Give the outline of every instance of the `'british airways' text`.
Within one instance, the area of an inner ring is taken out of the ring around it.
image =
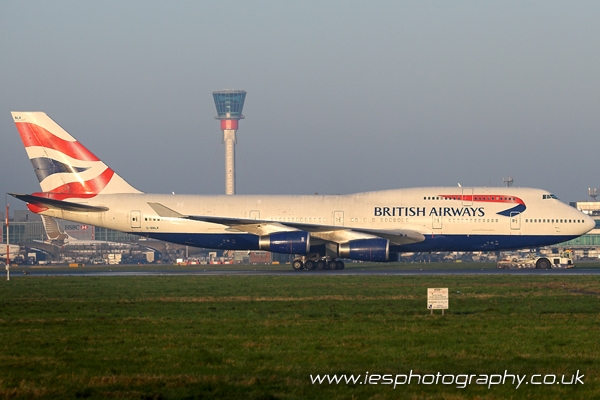
[[[485,217],[485,212],[484,207],[438,207],[430,208],[428,213],[426,207],[374,207],[374,216],[403,217],[435,216],[442,217]]]

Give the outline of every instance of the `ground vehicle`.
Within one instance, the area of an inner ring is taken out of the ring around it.
[[[498,261],[497,266],[503,269],[526,268],[546,269],[557,268],[572,268],[575,266],[573,262],[573,250],[565,250],[557,256],[553,255],[549,256],[532,253],[526,257],[512,257]]]

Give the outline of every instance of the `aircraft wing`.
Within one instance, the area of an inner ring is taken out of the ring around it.
[[[371,238],[379,238],[388,239],[392,245],[402,245],[421,242],[426,238],[418,231],[405,229],[385,230],[378,230],[354,228],[316,224],[310,224],[294,222],[283,222],[251,219],[210,216],[205,216],[183,215],[159,203],[152,203],[148,203],[161,217],[180,218],[223,225],[235,230],[260,235],[266,235],[277,232],[296,231],[305,231],[311,233],[311,237],[320,239],[327,242],[343,243],[351,240]]]
[[[376,230],[355,228],[339,227],[334,227],[339,229],[338,230],[327,232],[319,232],[311,234],[326,241],[330,241],[339,243],[357,239],[377,237],[389,240],[392,245],[403,245],[421,242],[425,240],[425,236],[418,231],[406,229],[384,230]]]

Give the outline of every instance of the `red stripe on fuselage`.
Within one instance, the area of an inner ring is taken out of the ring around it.
[[[512,196],[500,195],[438,195],[445,199],[478,202],[501,203],[520,204],[525,204],[523,200],[517,197]]]
[[[43,128],[35,124],[24,122],[17,122],[16,126],[19,132],[25,147],[39,146],[56,150],[65,154],[72,158],[84,161],[100,161],[97,157],[77,141],[67,141],[60,138]]]

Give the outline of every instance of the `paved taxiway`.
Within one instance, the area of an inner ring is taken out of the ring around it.
[[[203,269],[199,268],[179,268],[154,266],[150,267],[130,267],[125,266],[121,267],[100,268],[98,267],[88,268],[25,268],[15,267],[11,268],[11,277],[26,276],[30,277],[53,276],[197,276],[228,276],[232,275],[251,276],[325,276],[364,275],[397,276],[432,276],[455,275],[546,275],[550,276],[565,275],[600,275],[600,268],[581,268],[544,270],[530,269],[515,269],[507,270],[491,268],[478,269],[450,267],[446,269],[424,269],[364,268],[351,268],[343,270],[294,271],[288,266],[275,269],[266,269],[236,268],[232,267]]]

